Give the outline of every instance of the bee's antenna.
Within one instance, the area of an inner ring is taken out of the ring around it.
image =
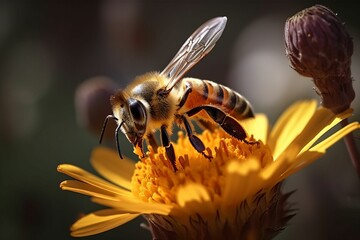
[[[100,138],[99,140],[99,144],[101,144],[105,130],[109,119],[118,120],[115,116],[111,115],[108,115],[105,119],[101,132]]]
[[[116,146],[117,146],[118,153],[121,159],[123,159],[120,148],[118,133],[121,128],[122,124],[123,126],[124,121],[122,121],[117,127],[115,131]]]
[[[123,158],[120,149],[119,139],[118,137],[119,129],[120,131],[122,124],[123,126],[124,121],[122,121],[117,127],[115,131],[115,136],[116,144],[119,155],[122,160]],[[104,134],[107,124],[109,119],[112,119],[116,121],[119,119],[112,115],[108,115],[105,119],[104,123],[102,128],[100,137],[99,142],[101,144]]]

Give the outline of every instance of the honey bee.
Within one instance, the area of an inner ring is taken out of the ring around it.
[[[189,121],[192,117],[196,120],[217,124],[232,137],[244,141],[247,135],[238,120],[254,117],[250,103],[241,95],[225,86],[210,81],[193,78],[182,78],[184,74],[212,50],[223,31],[227,21],[227,17],[217,17],[206,22],[202,25],[190,36],[164,70],[160,73],[156,72],[150,72],[138,77],[123,90],[119,90],[110,98],[113,114],[106,117],[100,139],[100,143],[109,118],[115,120],[117,124],[115,132],[116,143],[120,158],[122,158],[118,137],[120,129],[135,148],[137,145],[143,152],[143,144],[144,138],[155,150],[157,145],[154,135],[155,130],[160,130],[160,138],[172,167],[176,170],[174,149],[169,137],[172,125],[176,123],[182,128],[184,128],[193,147],[207,158],[212,158],[205,153],[205,147],[202,141],[194,134],[193,127]]]

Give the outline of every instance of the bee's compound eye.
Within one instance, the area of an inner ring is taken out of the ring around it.
[[[144,105],[138,100],[134,99],[129,99],[129,108],[134,121],[138,123],[144,123],[145,121],[146,114]]]

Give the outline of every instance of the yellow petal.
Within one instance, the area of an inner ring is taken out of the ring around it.
[[[113,198],[115,195],[111,192],[93,186],[76,180],[66,180],[68,181],[63,181],[60,185],[61,189],[64,190],[75,192],[90,196],[102,198]]]
[[[122,189],[117,186],[110,183],[86,171],[78,167],[68,164],[62,164],[57,167],[58,172],[60,172],[80,181],[87,183],[98,188],[113,192],[113,193],[121,195],[122,194],[128,194],[129,191]]]
[[[71,235],[75,237],[80,237],[92,235],[104,232],[124,224],[140,215],[138,214],[129,214],[119,213],[119,211],[112,209],[104,209],[87,215],[83,217],[76,222],[72,225],[71,230],[72,231]]]
[[[132,161],[125,158],[121,160],[116,152],[107,148],[102,147],[98,147],[93,150],[91,158],[91,162],[93,166],[102,176],[110,181],[127,189],[131,189],[131,178],[135,168],[135,163]]]
[[[316,145],[309,150],[312,151],[316,151],[320,152],[325,153],[326,150],[335,143],[342,138],[353,131],[360,129],[360,125],[358,122],[354,122],[347,125],[329,137]]]
[[[301,154],[297,157],[289,164],[288,169],[279,175],[278,176],[274,182],[275,183],[277,183],[285,179],[291,175],[299,171],[310,164],[324,155],[323,153],[314,151],[307,151]]]
[[[239,122],[241,123],[241,124],[245,129],[248,134],[253,135],[255,139],[260,140],[265,144],[266,144],[267,140],[269,124],[266,115],[262,114],[256,114],[255,118],[246,119]]]
[[[177,202],[182,209],[184,211],[189,213],[187,214],[196,213],[194,212],[201,213],[209,212],[213,211],[213,207],[211,201],[210,196],[205,187],[200,184],[194,183],[190,183],[180,187],[179,188],[176,196]]]
[[[228,164],[227,168],[227,172],[225,180],[225,184],[223,192],[223,196],[224,206],[233,206],[238,204],[245,199],[248,195],[259,191],[259,187],[261,184],[260,180],[258,177],[258,173],[260,169],[260,165],[258,160],[254,159],[249,159],[243,162],[233,161]]]
[[[325,109],[324,112],[329,111],[329,115],[330,118],[334,118],[331,123],[330,123],[326,125],[326,122],[321,120],[321,118],[327,118],[320,115],[321,116],[314,115],[315,119],[318,116],[319,120],[316,119],[312,122],[315,124],[321,125],[319,124],[324,123],[324,125],[322,126],[317,126],[320,128],[322,127],[322,130],[320,131],[315,135],[314,133],[316,133],[315,128],[309,122],[309,126],[307,126],[304,130],[304,132],[309,132],[312,134],[306,138],[310,138],[303,141],[309,142],[303,148],[302,152],[307,150],[322,136],[333,127],[343,120],[351,116],[353,111],[352,109],[349,109],[342,113],[336,116],[335,118],[331,116],[332,114],[330,111]],[[313,140],[309,140],[311,138]]]
[[[278,159],[268,166],[264,168],[262,172],[260,174],[261,179],[263,179],[265,184],[267,185],[263,187],[271,186],[275,186],[278,182],[278,179],[283,173],[287,171],[290,165],[292,160],[294,160],[299,151],[298,149],[294,148],[289,148],[279,156]]]
[[[67,180],[60,183],[60,188],[63,190],[70,191],[87,195],[93,197],[95,197],[107,199],[112,199],[116,198],[117,200],[125,198],[126,199],[132,198],[135,199],[131,192],[125,192],[121,194],[115,193],[111,191],[107,191],[101,188],[99,188],[89,184],[75,180]]]
[[[306,101],[298,102],[289,107],[279,118],[270,134],[268,143],[273,152],[274,159],[278,158],[279,155],[283,152],[299,133],[301,133],[311,117],[312,117],[316,109],[316,105],[317,105],[315,100]]]
[[[185,185],[179,188],[177,195],[177,201],[180,206],[180,207],[184,207],[188,202],[195,201],[199,202],[210,201],[210,197],[207,191],[202,185],[194,183],[193,183]]]
[[[308,122],[305,127],[302,131],[284,151],[282,154],[286,154],[286,157],[291,160],[296,158],[296,157],[301,151],[306,146],[327,126],[331,125],[335,118],[335,116],[330,110],[323,108],[319,108]]]
[[[319,138],[326,132],[342,120],[342,119],[350,116],[352,110],[346,111],[337,118],[330,110],[323,108],[319,108],[315,113],[303,130],[294,140],[289,146],[286,151],[290,148],[294,149],[299,150],[299,153],[303,152],[309,149],[314,142]],[[294,158],[298,153],[292,157]],[[294,151],[291,152],[295,153]]]
[[[324,155],[327,149],[338,141],[345,136],[355,130],[360,128],[360,124],[356,122],[352,122],[335,133],[316,145],[308,150],[303,152],[289,163],[288,168],[285,172],[279,175],[281,177],[276,181],[280,181],[284,179],[307,166],[317,159]]]
[[[119,199],[112,199],[98,198],[94,197],[96,198],[92,198],[92,201],[98,204],[99,204],[113,208],[114,208],[123,213],[149,214],[155,214],[168,215],[173,207],[174,206],[158,203],[153,203],[145,202],[135,199],[130,199],[132,198],[126,199],[125,198]]]

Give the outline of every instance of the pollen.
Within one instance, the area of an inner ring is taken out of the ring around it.
[[[142,159],[137,164],[132,179],[132,193],[139,198],[147,202],[155,202],[176,205],[176,194],[179,188],[190,183],[198,183],[205,187],[209,195],[212,202],[217,203],[221,200],[225,182],[225,174],[228,174],[227,169],[230,163],[238,162],[241,163],[257,160],[260,167],[263,168],[270,164],[273,160],[270,148],[261,142],[251,137],[245,141],[241,141],[233,138],[220,130],[212,132],[206,130],[199,136],[207,148],[205,153],[212,158],[207,158],[195,150],[183,132],[178,132],[178,141],[173,144],[175,150],[177,171],[175,173],[166,155],[164,147],[159,147],[156,152],[150,146],[148,150],[147,157]],[[135,153],[141,154],[136,148]]]

